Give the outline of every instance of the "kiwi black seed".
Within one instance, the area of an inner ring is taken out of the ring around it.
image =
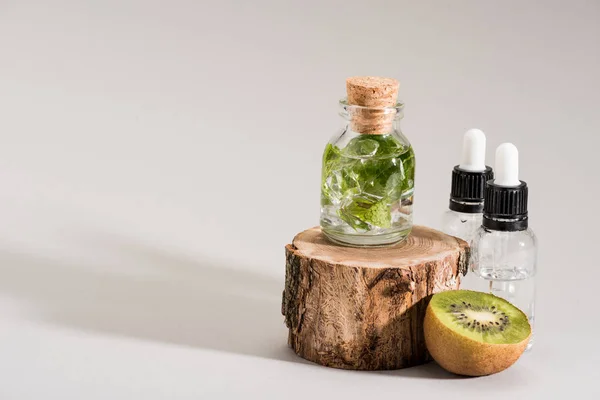
[[[495,306],[475,305],[474,307],[471,303],[463,301],[462,304],[453,303],[449,305],[449,313],[454,316],[454,318],[457,324],[476,332],[487,333],[495,333],[504,331],[508,325],[508,316]],[[470,315],[472,311],[479,313],[488,313],[489,317],[489,321],[479,321],[471,317]]]

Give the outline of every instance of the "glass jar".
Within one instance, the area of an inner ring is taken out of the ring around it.
[[[535,318],[535,279],[537,264],[537,240],[533,231],[528,227],[518,231],[503,231],[481,226],[476,232],[471,245],[470,269],[467,277],[471,276],[469,283],[469,289],[484,292],[488,292],[505,299],[523,311],[527,316],[533,331]],[[533,346],[533,333],[526,348],[529,349]]]
[[[407,237],[412,229],[412,224],[415,160],[414,152],[409,142],[400,130],[399,122],[403,115],[403,104],[399,103],[394,107],[374,108],[351,105],[344,99],[340,101],[340,114],[346,121],[344,129],[330,140],[324,151],[322,167],[320,225],[325,235],[332,240],[343,244],[359,246],[380,246],[393,244]]]

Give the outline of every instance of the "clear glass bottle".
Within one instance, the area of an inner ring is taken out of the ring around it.
[[[535,279],[537,264],[537,241],[535,235],[528,225],[528,215],[527,206],[528,188],[525,182],[518,180],[518,151],[512,144],[504,144],[499,147],[496,153],[496,180],[487,182],[485,192],[485,202],[482,226],[478,229],[472,242],[471,253],[470,272],[478,279],[472,282],[472,290],[485,291],[506,299],[526,313],[533,330],[535,318]],[[527,350],[533,346],[533,334],[527,347]]]
[[[472,213],[460,212],[452,210],[447,210],[442,217],[442,231],[447,234],[460,238],[470,243],[474,237],[476,232],[481,225],[483,216],[482,212],[476,212]]]
[[[469,213],[460,212],[452,210],[447,210],[443,216],[443,226],[442,231],[447,234],[460,238],[471,244],[478,230],[481,226],[483,217],[482,211]],[[460,289],[464,289],[478,291],[483,291],[479,276],[474,275],[470,265],[462,278],[461,276]],[[481,201],[481,207],[483,207],[483,201]]]
[[[507,300],[519,308],[527,315],[532,328],[534,327],[535,315],[534,303],[535,299],[535,278],[537,262],[537,241],[534,233],[530,228],[520,231],[499,231],[482,226],[477,230],[472,246],[471,265],[473,269],[469,272],[479,278],[477,281],[471,279],[469,283],[474,286],[469,289],[488,292]],[[533,346],[533,335],[528,343],[527,350]],[[508,223],[516,221],[508,219]]]
[[[403,115],[403,104],[399,103],[392,107],[367,107],[349,104],[344,98],[340,103],[341,110],[340,115],[345,119],[345,127],[329,141],[324,152],[322,168],[320,225],[326,236],[332,240],[344,244],[358,246],[379,246],[393,244],[405,238],[411,231],[412,225],[415,161],[414,152],[408,140],[400,130],[399,122]]]
[[[470,243],[477,229],[481,226],[484,200],[484,193],[485,183],[494,177],[491,167],[485,165],[486,141],[485,133],[478,129],[469,129],[463,137],[463,151],[461,164],[455,166],[452,172],[452,177],[449,209],[444,213],[442,221],[442,231],[448,234],[462,239]]]

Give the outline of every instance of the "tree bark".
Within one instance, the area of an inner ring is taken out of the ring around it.
[[[466,271],[469,255],[467,242],[426,227],[415,226],[407,240],[390,247],[378,248],[357,248],[341,246],[328,241],[319,228],[312,228],[297,235],[291,244],[286,246],[286,270],[285,289],[283,293],[282,313],[289,331],[288,344],[301,357],[322,365],[337,368],[363,370],[397,369],[421,364],[429,360],[422,329],[425,312],[431,295],[441,291],[458,289],[461,274]]]

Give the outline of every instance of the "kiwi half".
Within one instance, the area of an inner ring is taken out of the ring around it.
[[[525,314],[506,300],[490,294],[464,290],[442,292],[434,295],[427,308],[424,323],[424,331],[427,348],[432,356],[442,367],[451,372],[463,375],[474,376],[487,375],[501,371],[512,365],[524,351],[531,334],[531,327]]]

